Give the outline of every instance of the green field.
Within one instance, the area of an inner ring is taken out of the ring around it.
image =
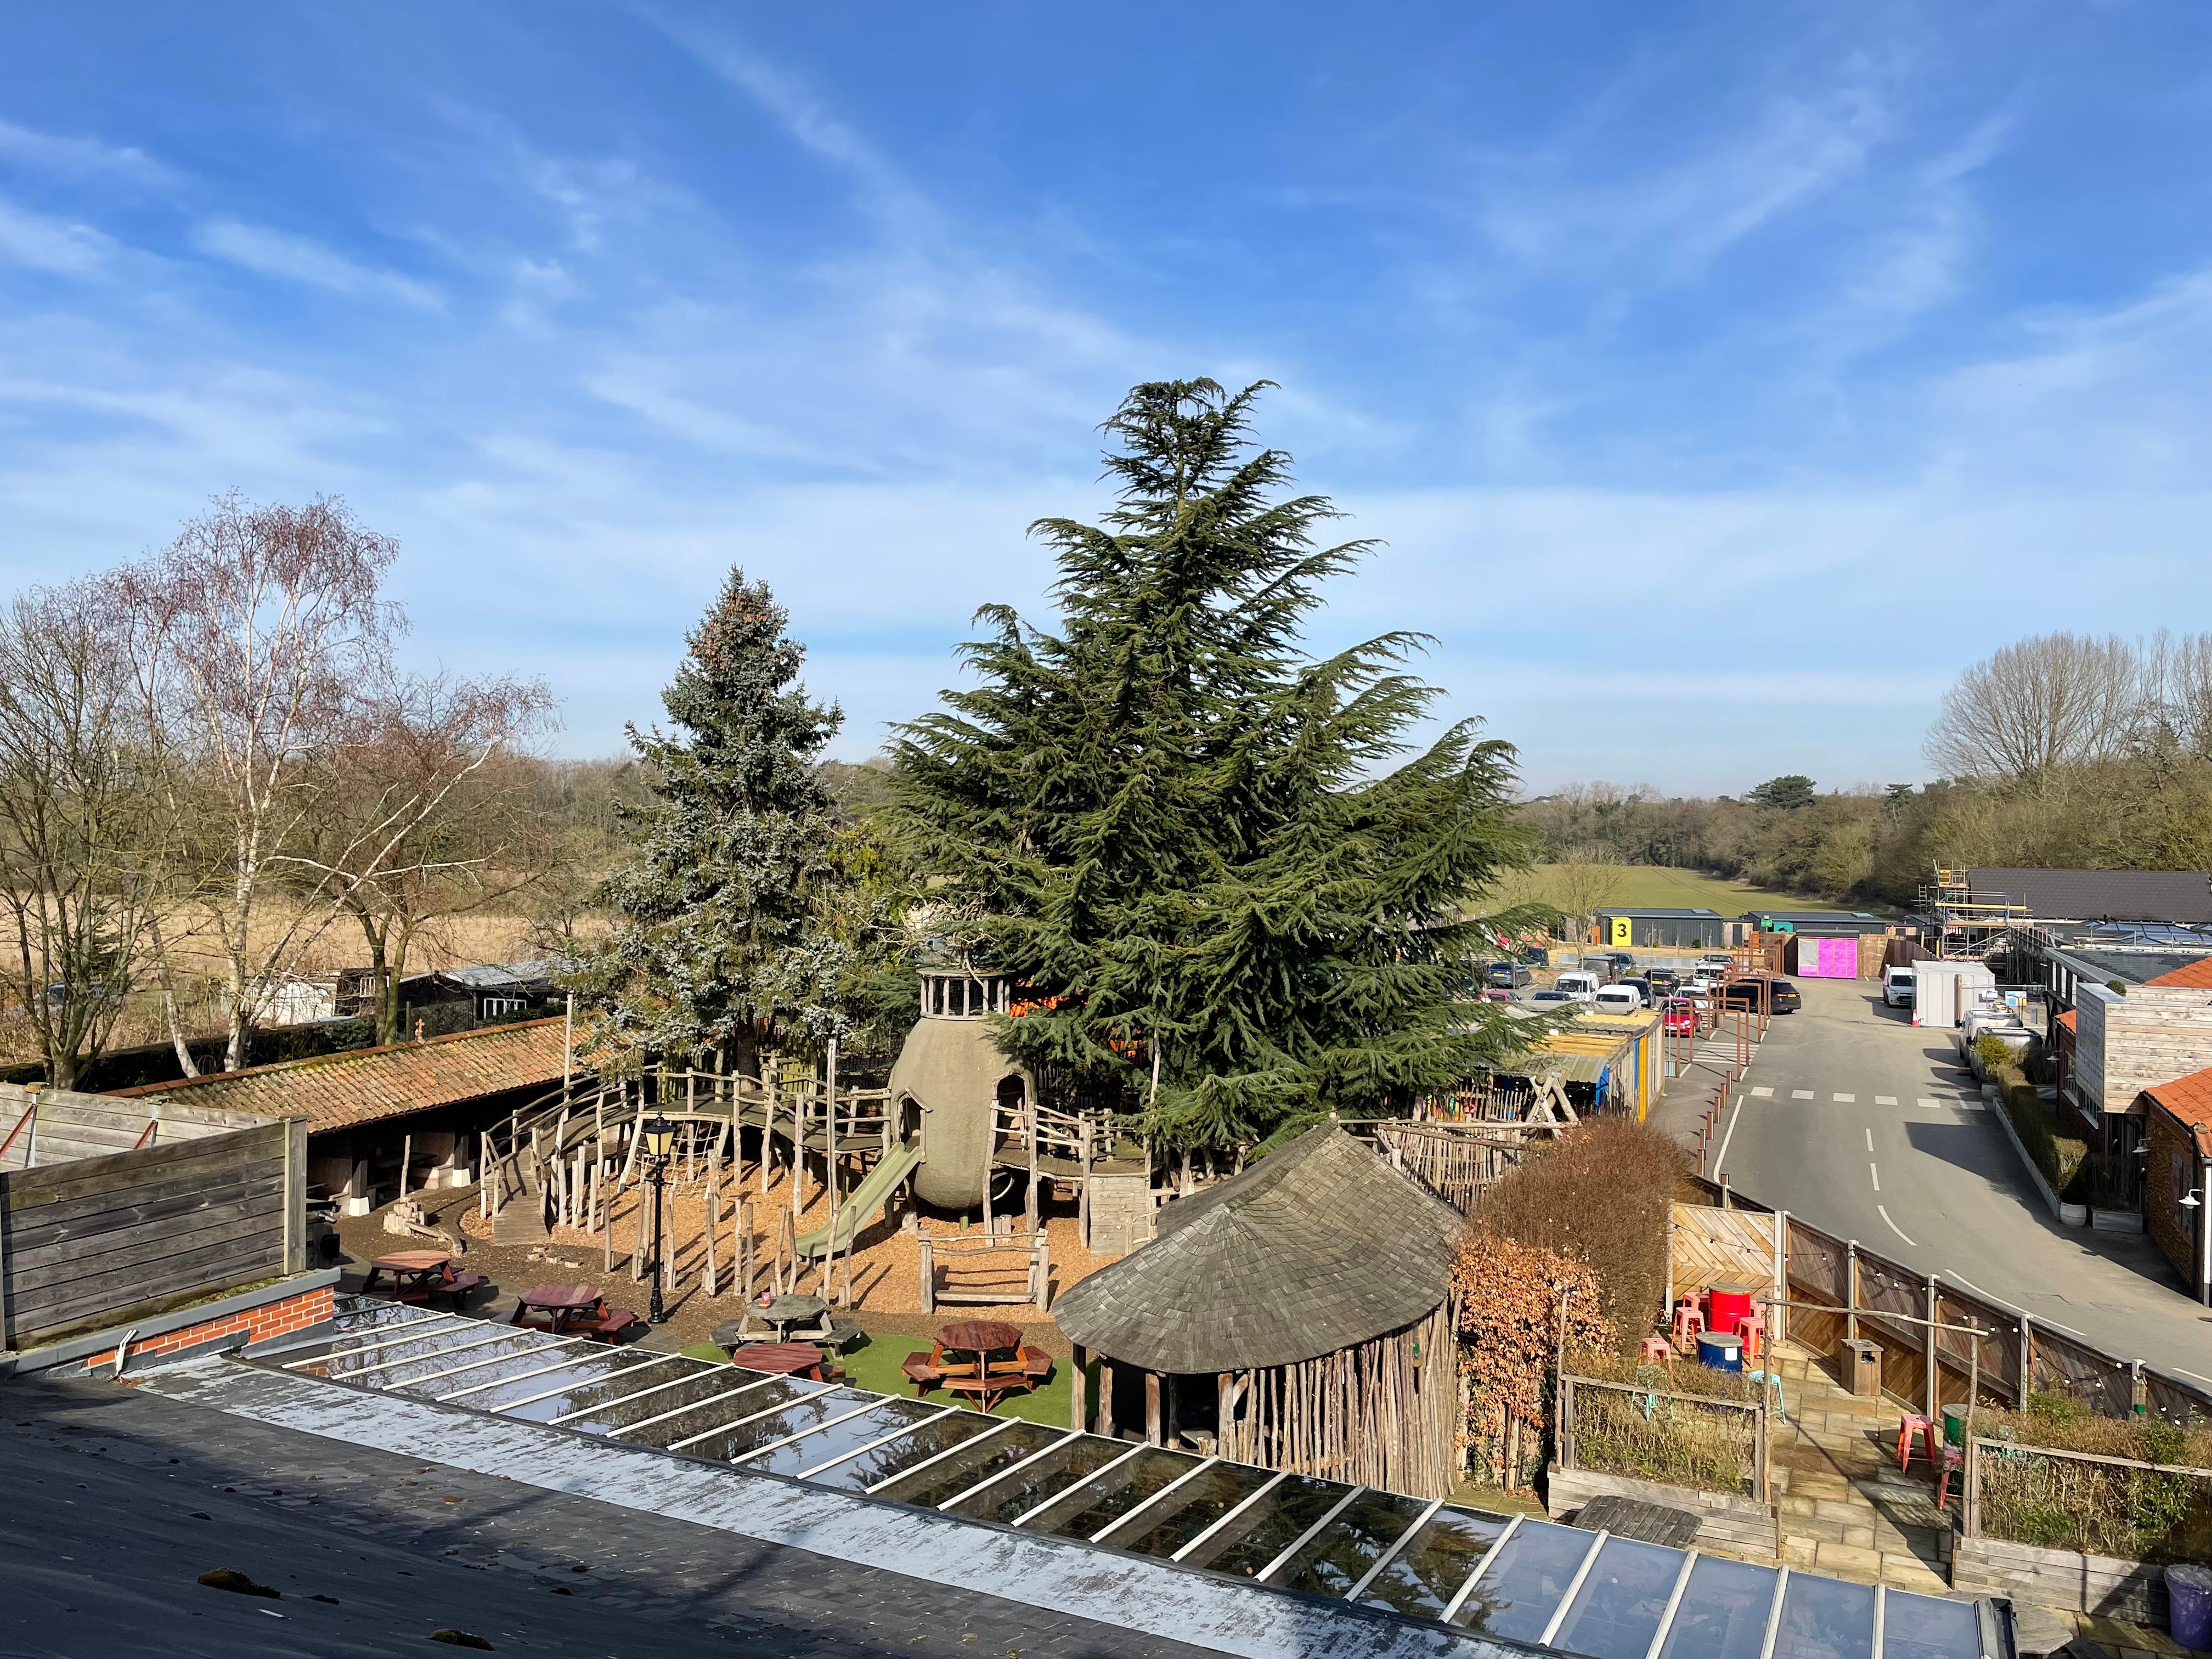
[[[1807,911],[1838,911],[1856,908],[1798,895],[1778,892],[1692,871],[1655,866],[1625,866],[1620,867],[1616,890],[1607,893],[1604,903],[1632,907],[1709,908],[1731,919],[1755,908]],[[1539,866],[1539,871],[1547,876],[1558,866]]]

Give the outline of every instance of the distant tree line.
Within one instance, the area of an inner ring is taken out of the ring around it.
[[[1802,774],[1771,778],[1736,797],[1674,798],[1650,785],[1577,784],[1523,805],[1522,816],[1552,862],[1647,864],[1692,869],[1832,900],[1909,905],[1937,865],[2204,870],[2212,867],[2212,635],[2091,638],[2061,632],[2020,641],[1966,671],[1950,690],[1923,744],[1928,761],[1945,775],[1927,785],[1861,786],[1824,791]]]

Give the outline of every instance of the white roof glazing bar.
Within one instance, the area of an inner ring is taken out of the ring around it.
[[[512,1376],[472,1384],[436,1397],[442,1401],[460,1398],[468,1395],[524,1381],[567,1369],[580,1357],[574,1354],[563,1354],[556,1363]],[[620,1376],[624,1370],[643,1369],[643,1365],[621,1368],[607,1375]],[[562,1346],[565,1346],[586,1339],[562,1339]]]
[[[1078,1487],[1090,1484],[1116,1470],[1144,1451],[1155,1449],[1147,1443],[1139,1443],[1121,1455],[1016,1516],[1010,1524],[1017,1528],[1022,1527],[1036,1516],[1056,1504]],[[1077,1437],[1072,1431],[1070,1438]]]
[[[674,1452],[739,1426],[759,1421],[836,1389],[837,1384],[825,1383],[811,1393],[781,1401],[670,1443],[665,1449]],[[726,1395],[712,1396],[707,1401],[681,1407],[647,1421],[656,1422],[750,1392],[751,1389],[760,1386],[757,1383]],[[625,1433],[634,1431],[628,1428],[616,1432]]]
[[[1060,1438],[1030,1455],[988,1475],[984,1479],[938,1505],[939,1511],[948,1511],[956,1504],[1040,1461],[1082,1436],[1082,1431],[1069,1431]]]
[[[1576,1600],[1610,1534],[1601,1528],[1596,1534],[1539,1640],[1539,1645],[1549,1647],[1573,1607]]]
[[[1759,1659],[1771,1659],[1777,1639],[1784,1598],[1787,1590],[1790,1570],[1785,1564],[1778,1569],[1777,1578],[1769,1607]]]
[[[997,1422],[994,1426],[888,1476],[864,1489],[865,1495],[873,1495],[893,1485],[1015,1426],[1024,1419],[1009,1418]],[[965,1407],[954,1407],[949,1409],[962,1410]]]
[[[811,1479],[830,1468],[900,1438],[905,1434],[937,1422],[963,1407],[950,1404],[928,1416],[908,1422],[899,1429],[825,1462],[800,1471],[796,1478],[803,1480]]]
[[[470,1407],[473,1409],[483,1409],[495,1413],[502,1413],[568,1392],[578,1385],[567,1383],[543,1392],[526,1396],[495,1407]],[[657,1365],[684,1356],[667,1355],[645,1360],[640,1364],[608,1374],[609,1379],[624,1377],[646,1371]],[[534,1376],[542,1376],[565,1370],[568,1361],[538,1372],[528,1373],[520,1377],[503,1379],[505,1382],[525,1381]],[[499,1386],[500,1382],[477,1384],[458,1392],[463,1395]],[[447,1400],[458,1398],[457,1395],[441,1397]]]
[[[1505,1528],[1493,1541],[1472,1569],[1439,1617],[1443,1622],[1454,1623],[1480,1580],[1520,1527],[1524,1516],[1516,1513],[1509,1521]]]
[[[1348,1602],[1356,1602],[1359,1597],[1397,1556],[1408,1541],[1437,1513],[1445,1500],[1439,1498],[1430,1503],[1398,1536],[1341,1598]]]
[[[1110,1535],[1168,1498],[1177,1490],[1221,1461],[1218,1456],[1209,1456],[1090,1536],[1089,1542],[1102,1543]]]
[[[878,1397],[860,1407],[826,1419],[806,1429],[770,1442],[728,1460],[732,1463],[739,1466],[849,1420],[878,1410],[890,1402],[889,1397]]]
[[[1255,1577],[1255,1582],[1266,1583],[1337,1518],[1347,1507],[1368,1489],[1363,1486],[1355,1486],[1349,1489],[1340,1499],[1288,1546]]]
[[[338,1333],[325,1332],[321,1334],[263,1345],[254,1344],[256,1359],[270,1359],[280,1354],[313,1346],[327,1346],[355,1337],[381,1333],[405,1333],[404,1336],[395,1334],[388,1340],[404,1340],[427,1327],[459,1322],[459,1315],[425,1314],[392,1324],[370,1327]]]
[[[503,1363],[509,1359],[529,1357],[535,1352],[550,1352],[558,1348],[566,1348],[585,1340],[578,1338],[559,1338],[546,1345],[515,1354],[489,1357],[417,1378],[404,1386],[410,1390],[423,1383],[439,1380],[488,1365]]]
[[[333,1347],[325,1353],[307,1359],[285,1363],[282,1369],[299,1369],[327,1360],[347,1358],[382,1347],[418,1340],[433,1328],[470,1322],[451,1316],[438,1316],[392,1329],[392,1334],[380,1336],[378,1340],[344,1348]],[[317,1343],[343,1340],[325,1337],[313,1340]]]
[[[1691,1573],[1700,1554],[1693,1548],[1686,1553],[1657,1628],[1647,1649],[1645,1659],[1657,1659],[1678,1611]]]
[[[1229,1510],[1176,1553],[1170,1559],[1179,1563],[1197,1550],[1288,1479],[1290,1471],[1278,1472],[1249,1495]]]
[[[1882,1659],[1885,1642],[1886,1602],[1886,1585],[1878,1582],[1875,1586],[1875,1595],[1869,1659]]]
[[[573,1419],[629,1402],[696,1379],[708,1369],[703,1362],[696,1362],[702,1367],[699,1370],[586,1407],[558,1416],[550,1420],[552,1426],[562,1425]]]
[[[336,1380],[344,1380],[386,1370],[439,1359],[509,1340],[516,1333],[507,1331],[447,1349],[437,1354],[386,1359],[350,1370]],[[433,1376],[447,1374],[440,1371]]]

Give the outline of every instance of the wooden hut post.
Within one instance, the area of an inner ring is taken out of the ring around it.
[[[753,1230],[750,1201],[739,1197],[733,1218],[732,1257],[736,1263],[738,1293],[749,1303],[754,1297],[756,1276],[753,1250]]]
[[[1114,1365],[1110,1357],[1102,1352],[1098,1363],[1098,1388],[1097,1417],[1097,1431],[1110,1437],[1119,1437],[1115,1418],[1113,1395]]]
[[[793,1116],[792,1137],[791,1192],[792,1202],[790,1212],[794,1221],[803,1212],[805,1162],[804,1140],[806,1129],[806,1094],[803,1089],[793,1091],[792,1103]]]
[[[1161,1373],[1149,1370],[1146,1374],[1146,1437],[1148,1444],[1157,1447],[1164,1445]]]
[[[1217,1456],[1236,1459],[1237,1453],[1234,1442],[1235,1373],[1224,1371],[1217,1376],[1217,1435],[1215,1450]]]
[[[839,1166],[840,1151],[836,1106],[836,1075],[838,1048],[836,1038],[832,1037],[827,1045],[824,1109],[825,1149],[825,1174],[828,1178],[829,1209],[829,1244],[833,1253],[836,1243],[840,1200]]]
[[[1073,1347],[1072,1358],[1070,1428],[1078,1431],[1088,1431],[1091,1426],[1088,1419],[1088,1379],[1087,1376],[1088,1350],[1080,1344]]]
[[[702,1281],[703,1294],[711,1298],[719,1293],[715,1244],[715,1237],[720,1224],[720,1204],[717,1172],[710,1166],[704,1200],[704,1260]]]

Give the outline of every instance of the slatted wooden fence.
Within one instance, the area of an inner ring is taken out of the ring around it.
[[[0,1173],[0,1346],[20,1350],[165,1310],[304,1268],[307,1122],[302,1119],[256,1124],[114,1153]]]

